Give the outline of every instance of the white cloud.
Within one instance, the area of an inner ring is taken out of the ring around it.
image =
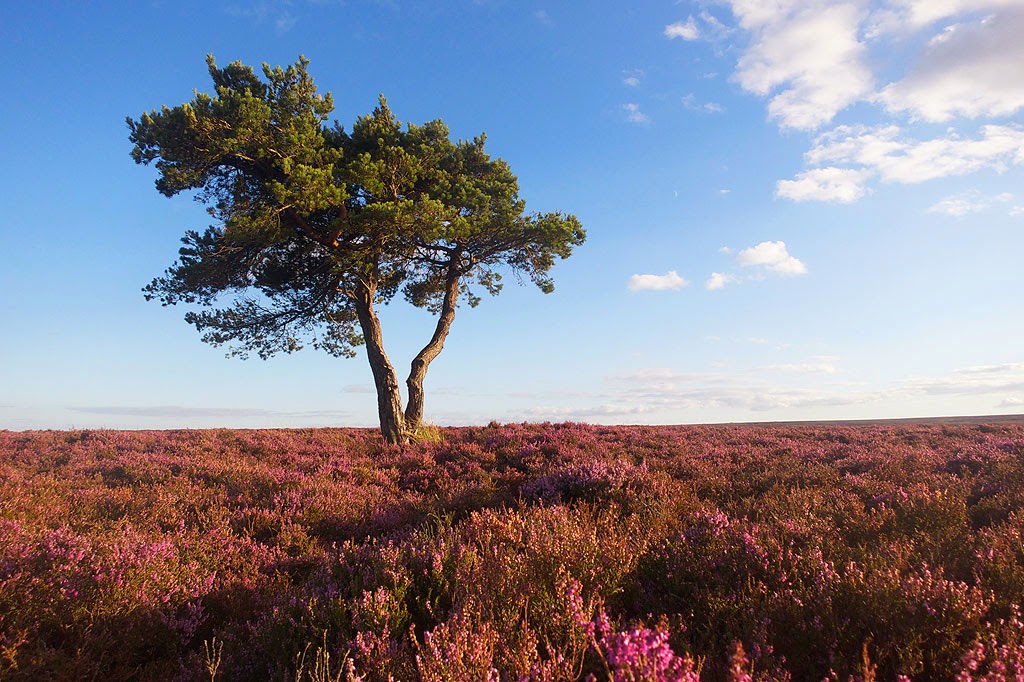
[[[798,173],[795,180],[779,180],[776,186],[776,195],[796,201],[806,201],[811,200],[844,203],[852,203],[863,197],[867,192],[865,184],[871,174],[867,171],[847,168],[823,167]]]
[[[804,263],[789,254],[784,241],[765,241],[755,246],[740,251],[736,257],[737,262],[744,267],[758,266],[776,274],[796,275],[805,274],[807,269]]]
[[[733,13],[739,21],[741,27],[746,30],[751,31],[768,26],[783,23],[787,17],[801,6],[801,0],[775,0],[768,2],[761,0],[731,0],[730,5]]]
[[[1002,408],[1007,407],[1019,408],[1017,407],[1024,407],[1024,398],[1016,397],[1008,397],[1003,400],[995,406]]]
[[[534,12],[534,17],[537,21],[546,26],[550,26],[554,23],[545,9],[541,9]]]
[[[632,103],[628,103],[622,106],[627,113],[627,120],[632,123],[637,124],[647,124],[650,120],[648,116],[640,111],[639,105]]]
[[[745,90],[765,98],[768,116],[782,128],[816,130],[832,121],[841,112],[874,118],[873,126],[845,124],[819,137],[806,157],[806,167],[776,185],[776,195],[797,201],[856,202],[871,192],[872,183],[914,183],[990,170],[1001,172],[1024,163],[1024,129],[1011,118],[1024,111],[1024,0],[724,0],[747,40],[743,44],[730,37],[728,48],[740,51],[732,78]],[[718,41],[731,35],[726,31],[712,31],[702,14],[694,23],[703,38]],[[938,135],[922,124],[948,122],[958,126]]]
[[[1003,172],[1011,165],[1024,165],[1024,128],[1008,125],[983,125],[979,136],[972,139],[962,137],[952,130],[944,137],[922,140],[907,137],[900,126],[889,125],[870,128],[859,126],[840,126],[818,137],[814,147],[804,155],[809,165],[831,164],[835,171],[860,171],[860,182],[876,174],[882,182],[910,184],[945,177],[964,175],[986,169]],[[801,186],[782,183],[800,182],[802,173],[796,181],[780,181],[780,195],[793,197],[782,192],[796,192]],[[807,172],[812,179],[829,168],[825,167]],[[808,183],[805,188],[810,199],[812,187]],[[839,169],[835,164],[860,167]],[[848,178],[858,178],[851,173]]]
[[[1005,203],[1013,200],[1013,194],[1005,193],[993,196],[986,196],[977,191],[968,191],[959,194],[946,197],[937,202],[928,209],[929,212],[940,213],[954,217],[961,217],[971,213],[981,212],[990,208],[997,203]]]
[[[1024,7],[1018,2],[1016,7],[991,15],[974,24],[956,24],[948,27],[930,42],[917,64],[906,77],[885,87],[878,97],[890,112],[908,113],[912,117],[934,122],[945,122],[957,117],[977,118],[1008,116],[1024,108],[1024,38]]]
[[[677,22],[666,26],[664,30],[664,35],[670,39],[680,38],[686,41],[692,41],[697,40],[700,36],[700,32],[695,20],[691,15],[686,22]]]
[[[630,277],[627,286],[630,291],[655,290],[678,290],[689,286],[689,282],[673,270],[663,275],[645,274],[635,274]]]
[[[1024,59],[1024,8],[1019,0],[893,0],[869,13],[863,0],[730,0],[731,7],[741,27],[750,33],[753,41],[738,59],[735,78],[745,90],[763,96],[775,95],[769,101],[768,114],[785,128],[812,129],[830,121],[838,112],[857,101],[877,101],[891,111],[930,121],[947,121],[954,117],[1005,116],[1024,108],[1024,71],[1018,67]],[[870,50],[888,46],[883,41],[894,32],[914,34],[936,30],[931,25],[945,19],[964,19],[961,23],[945,25],[925,42],[912,70],[876,93],[870,64],[885,64],[884,58],[871,60]],[[993,12],[979,19],[979,12]]]
[[[736,281],[736,276],[727,273],[713,272],[705,283],[705,288],[710,291],[724,288],[728,284]]]
[[[753,268],[757,271],[753,275],[742,276],[732,272],[712,272],[704,284],[705,289],[709,291],[719,290],[728,285],[752,279],[762,279],[765,273],[788,275],[798,275],[807,273],[807,268],[803,262],[789,254],[785,243],[781,241],[766,241],[735,253],[731,247],[725,246],[718,249],[719,253],[728,256],[735,255],[734,260],[741,268]]]
[[[757,0],[731,0],[732,8],[741,25],[754,35],[753,45],[739,58],[735,78],[746,91],[765,96],[775,92],[768,106],[769,116],[785,128],[812,129],[830,121],[840,110],[870,94],[873,89],[873,78],[865,63],[866,47],[858,38],[859,26],[864,14],[857,4],[850,2],[833,4],[803,0],[768,2]]]

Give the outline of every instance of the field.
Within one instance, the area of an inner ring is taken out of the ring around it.
[[[413,447],[386,446],[370,429],[279,430],[0,432],[0,680],[424,681],[699,680],[1024,680],[1024,626],[1019,608],[1024,591],[1024,420],[989,423],[623,427],[553,424],[441,429]]]

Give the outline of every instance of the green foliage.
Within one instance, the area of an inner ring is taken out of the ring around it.
[[[418,444],[425,443],[440,444],[444,442],[444,433],[442,429],[433,424],[421,423],[410,435],[410,442]]]
[[[350,131],[326,123],[335,106],[331,94],[319,95],[304,58],[286,68],[263,66],[262,76],[238,61],[219,69],[210,55],[207,59],[215,93],[197,93],[190,102],[128,118],[133,159],[140,164],[154,164],[159,174],[155,187],[167,197],[191,190],[217,223],[203,231],[186,232],[178,261],[144,289],[146,297],[166,304],[193,303],[208,308],[185,316],[211,345],[228,344],[235,355],[290,353],[308,344],[338,356],[350,356],[367,332],[357,307],[387,302],[400,292],[412,304],[438,313],[452,285],[470,306],[479,302],[478,289],[493,295],[500,291],[503,269],[530,280],[546,293],[554,288],[549,272],[557,258],[566,258],[586,237],[577,217],[558,213],[526,214],[515,177],[503,159],[491,159],[484,149],[485,136],[453,143],[442,120],[402,127],[383,97],[372,113],[358,118]]]

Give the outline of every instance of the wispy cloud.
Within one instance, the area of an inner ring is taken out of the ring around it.
[[[613,375],[607,378],[611,393],[616,397],[608,404],[637,409],[638,413],[655,412],[681,413],[689,410],[712,409],[727,409],[751,412],[761,412],[784,409],[835,406],[847,406],[871,401],[872,395],[833,386],[791,386],[765,380],[757,376],[757,372],[717,372],[687,373],[668,370],[649,370]]]
[[[275,19],[275,28],[278,33],[284,33],[290,31],[297,24],[297,18],[290,13],[285,13]]]
[[[623,71],[623,84],[629,87],[638,87],[645,75],[645,71],[638,69]]]
[[[691,111],[695,111],[705,113],[720,113],[724,111],[724,107],[718,103],[712,102],[700,102],[694,93],[689,93],[681,99],[684,108]]]
[[[691,16],[684,22],[680,21],[666,26],[663,32],[664,36],[670,39],[674,39],[678,38],[687,41],[692,41],[697,40],[700,36],[700,31],[693,16]]]
[[[872,389],[847,381],[838,381],[837,357],[819,356],[804,361],[724,371],[688,372],[664,368],[652,368],[612,374],[606,377],[607,392],[592,396],[595,406],[578,405],[572,408],[546,408],[545,413],[572,418],[571,411],[580,418],[608,416],[612,419],[633,415],[641,419],[687,421],[684,415],[702,410],[711,410],[730,419],[758,418],[759,413],[791,414],[794,409],[804,413],[813,409],[843,408],[840,416],[848,417],[853,406],[876,409],[917,399],[941,399],[989,396],[993,406],[1003,409],[1017,409],[1024,406],[1024,365],[993,366],[990,371],[977,372],[968,367],[940,376],[896,379],[887,386]]]
[[[610,403],[592,406],[572,407],[554,405],[531,407],[520,410],[516,417],[527,420],[561,421],[566,420],[589,420],[605,418],[620,418],[640,415],[651,412],[652,408],[641,405],[631,405]]]
[[[254,2],[237,2],[227,5],[224,9],[225,13],[231,16],[242,18],[261,25],[272,24],[277,33],[285,33],[293,29],[299,19],[292,13],[293,3],[289,0],[258,0]]]
[[[628,103],[623,105],[623,109],[626,111],[627,119],[630,123],[639,124],[646,124],[650,122],[649,117],[641,111],[639,105],[635,103]]]
[[[734,33],[735,29],[725,24],[708,11],[704,10],[699,13],[700,22],[702,27],[700,31],[702,37],[718,41],[723,39]]]
[[[759,368],[761,371],[802,374],[834,374],[838,372],[837,364],[838,358],[831,356],[819,356],[803,362],[795,363],[767,365]]]
[[[911,184],[944,177],[963,175],[983,169],[1004,170],[1010,165],[1024,164],[1024,129],[1010,125],[984,125],[980,130],[980,135],[973,138],[962,137],[953,129],[943,137],[921,140],[907,136],[899,126],[886,126],[870,128],[852,126],[841,126],[817,139],[815,146],[805,156],[810,164],[839,163],[856,166],[886,182]]]
[[[954,371],[955,374],[973,376],[986,375],[990,376],[997,375],[1006,375],[1020,372],[1024,374],[1024,363],[1005,363],[1001,364],[968,366],[970,367],[959,368]]]
[[[747,343],[759,346],[770,346],[779,351],[787,350],[791,347],[791,343],[781,342],[769,338],[761,337],[749,337],[744,340]]]
[[[976,190],[972,190],[943,198],[931,206],[927,211],[935,213],[939,213],[953,217],[962,217],[972,213],[977,213],[987,210],[998,203],[1005,203],[1013,201],[1013,194],[1005,193],[993,196],[984,195]]]
[[[689,282],[673,270],[663,275],[647,274],[635,274],[631,276],[627,284],[628,289],[633,292],[648,290],[679,290],[689,286]]]
[[[82,413],[102,415],[163,418],[196,418],[219,417],[259,417],[274,416],[278,413],[266,410],[254,408],[196,407],[169,405],[161,406],[74,406],[67,408],[73,411]]]
[[[904,387],[908,392],[926,395],[979,395],[1024,392],[1024,370],[1008,370],[991,374],[968,374],[956,372],[948,376],[916,378],[905,381]]]
[[[256,408],[207,407],[171,405],[161,405],[157,406],[70,406],[65,409],[78,413],[119,417],[135,417],[159,419],[179,419],[183,420],[202,419],[270,418],[344,418],[348,416],[347,412],[333,410],[289,411],[268,410]]]
[[[900,126],[891,125],[871,128],[856,126],[841,126],[818,137],[813,147],[804,155],[807,164],[820,167],[798,173],[794,180],[780,180],[776,186],[776,195],[797,201],[812,200],[850,203],[859,199],[870,191],[869,184],[874,181],[897,184],[914,184],[945,177],[961,176],[985,169],[1003,172],[1011,166],[1024,165],[1024,129],[1013,125],[983,125],[976,137],[966,138],[951,130],[943,137],[920,140],[908,136]]]

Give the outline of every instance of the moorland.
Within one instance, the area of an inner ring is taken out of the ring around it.
[[[980,422],[612,427],[573,424],[508,424],[427,430],[414,445],[388,445],[371,429],[0,432],[0,680],[400,680],[445,681],[694,680],[1012,680],[1024,676],[1024,419]]]

